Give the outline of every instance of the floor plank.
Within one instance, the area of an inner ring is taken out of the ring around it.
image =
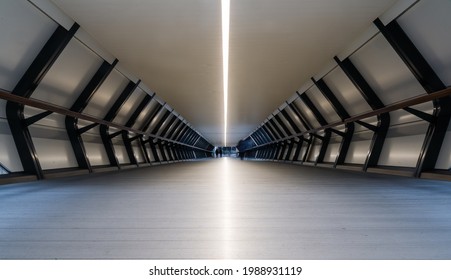
[[[451,259],[451,182],[416,179],[266,162],[250,162],[227,158],[199,162],[179,163],[112,173],[102,173],[28,183],[14,184],[0,187],[0,259],[220,259]]]

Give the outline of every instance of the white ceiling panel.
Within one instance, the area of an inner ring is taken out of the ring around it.
[[[122,65],[139,78],[177,111],[213,144],[222,146],[223,116],[221,33],[221,1],[205,0],[53,0],[58,6],[76,21],[109,52],[120,60]],[[228,144],[233,145],[252,131],[278,106],[286,100],[311,77],[323,69],[329,61],[369,28],[373,20],[390,7],[397,0],[231,0],[230,39],[229,116]]]

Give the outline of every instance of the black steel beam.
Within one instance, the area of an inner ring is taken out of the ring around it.
[[[298,92],[296,92],[300,98],[304,103],[311,111],[315,117],[318,122],[319,122],[321,126],[323,126],[328,124],[326,120],[314,104],[311,100],[307,95],[306,93],[301,94]]]
[[[296,134],[297,133],[301,133],[301,131],[294,121],[285,109],[284,109],[282,110],[281,111],[281,112],[285,118],[289,123],[291,127],[292,127]]]
[[[88,131],[95,127],[99,125],[98,123],[92,123],[92,124],[84,126],[84,127],[78,129],[78,134],[80,134],[80,135],[87,132]]]
[[[314,115],[318,122],[323,126],[328,124],[326,120],[307,95],[305,93],[301,94],[298,91],[297,93],[306,106],[309,108]],[[315,161],[315,165],[324,161],[324,159],[330,140],[331,134],[330,132],[327,128],[324,132],[324,136],[322,136],[322,140],[321,138],[322,143],[319,154],[318,155]]]
[[[255,135],[258,140],[259,143],[261,143],[260,145],[265,143],[267,142],[263,135],[262,136],[261,127],[260,129],[256,130],[253,135]]]
[[[274,115],[274,117],[277,122],[286,134],[288,136],[292,134],[292,133],[285,124],[278,114]]]
[[[295,142],[296,141],[292,140],[289,145],[288,148],[287,155],[286,153],[285,161],[289,161],[290,157],[292,153],[292,152]]]
[[[131,127],[135,124],[137,119],[141,113],[148,105],[155,94],[151,95],[146,94],[145,96],[139,104],[126,123],[126,127]],[[131,164],[133,164],[139,166],[139,163],[136,158],[135,154],[133,150],[132,139],[129,138],[129,131],[122,131],[121,133],[124,144]],[[148,156],[145,154],[147,153],[141,142],[139,142],[139,147],[142,152],[144,156],[145,161],[148,162]]]
[[[270,142],[274,140],[271,136],[269,132],[268,132],[264,126],[261,126],[260,129],[262,133],[262,134],[264,137],[266,143]]]
[[[308,129],[308,130],[313,128],[313,126],[309,123],[308,119],[294,103],[290,103],[288,104],[291,110],[295,113],[302,123],[305,128]]]
[[[153,111],[150,112],[149,116],[147,116],[146,120],[141,127],[141,130],[145,132],[148,130],[153,120],[160,112],[164,110],[164,105],[158,103]]]
[[[158,133],[158,132],[162,126],[164,124],[171,113],[172,112],[168,110],[167,109],[165,113],[162,117],[154,127],[151,133],[155,135],[159,134]]]
[[[92,168],[88,158],[86,152],[81,134],[82,134],[98,125],[98,123],[91,124],[82,128],[78,128],[78,118],[66,116],[65,121],[65,125],[69,140],[70,140],[79,168],[87,169],[92,173]],[[85,87],[69,110],[80,113],[85,109],[94,94],[99,88],[114,68],[118,61],[117,59],[111,64],[106,61],[105,60]]]
[[[40,113],[33,116],[29,117],[25,119],[24,118],[24,122],[25,126],[29,126],[48,116],[54,113],[51,111],[46,111],[41,113]]]
[[[180,142],[180,140],[186,132],[187,131],[189,127],[186,123],[182,122],[182,126],[174,136],[174,138],[175,140]]]
[[[278,139],[277,136],[276,136],[266,122],[262,126],[263,129],[266,133],[271,139],[273,141],[274,141]]]
[[[312,78],[312,80],[320,91],[328,101],[331,105],[342,121],[350,117],[349,113],[347,111],[331,90],[324,81],[323,78],[317,81]],[[355,128],[354,123],[348,123],[344,126],[346,127],[344,134],[336,130],[334,132],[339,135],[343,137],[340,145],[338,154],[334,163],[334,168],[338,165],[344,164],[352,139]]]
[[[308,140],[305,140],[306,144],[307,142],[307,146],[306,148],[303,156],[301,162],[303,163],[307,161],[308,159],[309,154],[312,146],[314,143],[314,139],[312,135],[310,135]]]
[[[67,45],[79,28],[78,24],[74,23],[70,30],[66,30],[62,26],[58,26],[14,88],[12,94],[25,98],[29,98]],[[37,179],[43,179],[44,175],[42,169],[36,150],[33,143],[32,137],[24,120],[24,105],[13,102],[7,102],[6,107],[6,114],[11,132],[25,173],[36,175]]]
[[[300,151],[301,151],[304,140],[303,138],[300,138],[300,141],[295,144],[297,144],[296,148],[295,153],[292,160],[294,163],[294,161],[298,161],[299,155],[300,155]]]
[[[407,35],[395,19],[386,26],[382,23],[380,19],[376,19],[374,23],[399,56],[426,91],[427,93],[431,93],[445,89],[445,85]],[[433,121],[429,124],[416,166],[415,176],[420,177],[422,172],[434,169],[450,122],[451,114],[451,99],[449,96],[433,101],[434,108],[433,115]]]
[[[413,108],[407,107],[402,110],[404,110],[409,113],[414,115],[421,119],[430,123],[433,123],[436,119],[436,117],[435,116]]]
[[[160,151],[160,153],[162,157],[163,162],[167,162],[168,161],[165,151],[165,146],[162,142],[157,140],[156,146],[157,144]]]
[[[271,119],[269,119],[267,123],[273,128],[273,131],[275,131],[279,137],[278,139],[284,138],[285,136],[283,132],[281,130],[276,123],[272,117]]]
[[[123,105],[137,88],[140,81],[135,83],[130,81],[117,99],[112,106],[108,111],[104,118],[105,121],[112,121],[116,117]],[[100,134],[111,166],[118,167],[120,170],[120,165],[118,160],[115,154],[114,146],[112,142],[111,138],[109,134],[109,126],[101,124],[100,127]]]
[[[377,132],[378,130],[378,126],[375,126],[371,124],[361,121],[356,121],[356,123],[374,132]]]
[[[385,106],[378,96],[348,57],[342,61],[338,57],[334,57],[335,61],[358,90],[359,92],[373,110],[384,108]],[[382,113],[377,116],[378,121],[377,130],[373,134],[366,160],[363,166],[363,171],[366,171],[370,167],[377,166],[390,124],[390,117],[389,113]]]
[[[176,121],[179,120],[177,116],[173,115],[169,123],[166,125],[164,130],[162,131],[161,136],[167,138],[171,139],[170,138],[169,136],[173,129],[176,125],[177,124]]]
[[[177,121],[178,122],[174,123],[173,127],[168,133],[167,138],[172,139],[174,139],[181,128],[183,124],[183,121],[178,118],[177,117]]]

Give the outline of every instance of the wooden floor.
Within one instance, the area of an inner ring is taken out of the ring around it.
[[[180,259],[191,258],[216,259],[451,259],[451,183],[369,174],[353,173],[344,171],[266,162],[253,162],[222,158],[201,162],[179,163],[125,171],[114,174],[97,174],[78,177],[0,186],[0,259]]]

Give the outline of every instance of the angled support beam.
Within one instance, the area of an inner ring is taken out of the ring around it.
[[[88,158],[86,152],[82,137],[81,135],[91,129],[97,126],[98,122],[78,129],[78,118],[69,116],[66,116],[65,121],[66,130],[70,141],[79,167],[87,170],[92,173],[92,168]],[[117,58],[112,64],[104,61],[97,71],[83,90],[69,110],[79,113],[81,113],[86,107],[95,93],[107,78],[118,62]]]
[[[117,131],[117,132],[109,134],[109,138],[112,139],[122,134],[122,131]]]
[[[155,162],[161,162],[160,158],[159,156],[155,145],[156,145],[153,140],[153,138],[149,138],[148,141],[150,147],[155,160]]]
[[[272,131],[278,136],[277,139],[281,139],[285,137],[283,133],[280,129],[275,123],[273,119],[272,118],[267,121],[268,127],[272,128],[271,132]]]
[[[142,124],[141,130],[146,132],[148,131],[151,124],[155,117],[159,114],[164,110],[164,104],[162,104],[158,103],[153,111],[150,112],[149,117],[148,115],[145,122],[144,120],[143,126]]]
[[[24,125],[28,127],[29,126],[48,116],[54,113],[51,111],[46,111],[41,113],[40,113],[28,118],[24,119]]]
[[[138,106],[128,120],[125,126],[129,127],[133,127],[133,126],[141,113],[147,106],[155,95],[155,93],[152,95],[146,95],[141,101]],[[135,165],[139,167],[138,161],[133,150],[132,140],[129,137],[130,132],[125,130],[121,131],[122,137],[129,160],[130,158],[130,163]],[[138,145],[144,157],[145,162],[149,162],[147,152],[145,148],[140,141]],[[141,135],[136,135],[139,137]]]
[[[304,140],[305,139],[301,138],[300,141],[295,144],[297,144],[296,148],[295,153],[292,160],[294,163],[294,161],[298,161],[299,156],[301,151]]]
[[[187,123],[182,122],[181,125],[180,129],[175,133],[174,138],[175,140],[180,142],[180,140],[186,132],[189,127],[187,127],[189,126],[185,124]]]
[[[289,160],[295,143],[295,141],[290,141],[287,152],[286,156],[284,160],[287,161]]]
[[[283,157],[284,155],[288,145],[286,144],[288,143],[282,142],[280,144],[280,152],[278,156],[278,160],[282,160],[285,158]]]
[[[94,124],[87,125],[83,127],[78,129],[78,134],[80,134],[80,135],[84,133],[85,133],[93,128],[97,127],[100,124],[96,123],[92,123]]]
[[[310,153],[311,148],[314,143],[313,135],[310,135],[309,139],[306,141],[307,145],[305,152],[303,156],[302,162],[304,163],[305,162],[308,160],[308,157]]]
[[[140,136],[139,134],[140,146],[142,149],[143,155],[146,163],[151,163],[151,160],[149,155],[143,138],[141,134]]]
[[[163,162],[167,162],[168,161],[165,151],[165,145],[161,142],[163,141],[157,141],[156,145],[157,145],[160,151],[160,153],[162,157]]]
[[[296,92],[300,98],[304,103],[312,112],[315,117],[320,124],[321,125],[323,126],[328,124],[326,120],[311,100],[305,93],[301,94],[298,92]]]
[[[290,136],[292,133],[291,132],[285,124],[279,115],[280,114],[276,114],[275,116],[274,114],[274,117],[277,122],[283,130],[287,136]]]
[[[301,131],[294,121],[290,116],[286,110],[285,109],[283,110],[279,110],[287,121],[288,121],[290,125],[293,129],[295,132],[296,133],[301,133]]]
[[[386,26],[384,26],[380,19],[376,19],[374,23],[383,35],[407,66],[428,94],[445,89],[445,85],[407,35],[395,19]],[[433,101],[434,108],[433,115],[433,119],[430,123],[425,137],[416,166],[415,176],[420,177],[422,172],[434,169],[451,119],[451,99],[449,96]]]
[[[141,135],[136,135],[135,137],[129,138],[129,131],[121,131],[123,141],[131,164],[137,165],[139,168],[139,164],[137,160],[133,150],[132,141],[141,137]],[[137,119],[143,110],[147,107],[151,100],[155,96],[155,92],[153,95],[147,95],[147,93],[125,124],[127,127],[131,127],[135,124]],[[146,162],[149,163],[147,152],[145,148],[142,144],[142,142],[139,142],[139,147],[143,155]]]
[[[257,131],[256,131],[251,135],[253,139],[256,144],[257,145],[261,145],[265,143],[266,143],[265,139],[262,137],[258,129]]]
[[[336,129],[330,128],[328,129],[333,133],[338,135],[342,137],[346,137],[347,135],[347,133],[345,132],[340,131]]]
[[[183,123],[179,118],[177,118],[177,122],[173,125],[173,127],[168,133],[167,138],[174,140],[177,134],[182,127]]]
[[[312,112],[319,123],[323,126],[327,125],[328,124],[326,120],[307,95],[305,93],[301,95],[298,91],[297,93],[298,95],[304,103]],[[324,136],[321,137],[322,143],[321,148],[319,153],[316,159],[315,164],[316,165],[323,162],[330,141],[331,133],[328,128],[324,132]],[[319,135],[315,135],[317,139]]]
[[[265,122],[262,126],[263,129],[266,133],[272,140],[273,141],[277,140],[278,139],[276,135],[272,130],[268,124],[266,123]]]
[[[172,115],[171,119],[170,119],[168,124],[167,124],[163,130],[160,135],[163,137],[167,137],[167,135],[169,130],[172,126],[176,120],[177,119],[179,119],[174,115]]]
[[[313,126],[309,123],[307,118],[299,109],[294,103],[290,103],[288,104],[291,110],[295,113],[302,123],[305,128],[308,129],[308,130],[313,128]]]
[[[112,121],[116,117],[123,105],[137,88],[140,81],[135,83],[131,81],[128,84],[114,103],[104,118],[105,121]],[[111,138],[109,134],[109,126],[101,124],[100,127],[100,134],[111,166],[114,166],[120,169],[120,165],[115,153],[114,147]]]
[[[374,132],[377,132],[378,130],[378,126],[375,126],[371,124],[361,121],[356,121],[356,123]]]
[[[338,57],[334,57],[335,61],[358,90],[362,96],[373,110],[384,108],[385,106],[378,96],[348,57],[342,61]],[[365,163],[363,165],[363,171],[367,171],[368,167],[373,167],[377,166],[390,124],[390,117],[389,113],[383,113],[377,116],[378,121],[377,130],[374,132]]]
[[[164,124],[171,113],[171,111],[166,110],[165,114],[163,116],[155,126],[152,131],[151,133],[155,135],[159,134],[158,133],[158,132],[162,126]]]
[[[76,23],[68,30],[59,25],[38,54],[14,88],[11,94],[26,98],[30,98],[34,91],[72,38],[80,26]],[[33,143],[32,137],[24,120],[24,105],[12,102],[7,102],[6,107],[6,114],[11,132],[25,173],[36,175],[37,179],[43,179],[44,176],[40,162]]]
[[[432,123],[436,121],[436,117],[435,116],[418,110],[413,108],[407,107],[402,110],[404,110],[409,113],[414,115],[421,119],[430,123]]]
[[[312,135],[313,137],[318,139],[322,141],[324,140],[324,137],[320,135],[319,135],[316,133],[311,133],[311,137]]]
[[[262,133],[262,135],[263,135],[266,142],[266,143],[270,142],[274,140],[271,135],[269,131],[267,131],[267,129],[263,126],[261,126],[260,129]]]
[[[316,81],[313,77],[312,80],[317,87],[324,96],[329,102],[342,121],[350,117],[349,113],[347,111],[331,90],[324,81],[323,79]],[[351,143],[355,128],[354,124],[353,122],[345,124],[346,128],[344,133],[337,130],[330,130],[333,132],[341,136],[342,140],[340,145],[338,154],[334,163],[334,167],[344,164],[346,157],[348,151]]]

